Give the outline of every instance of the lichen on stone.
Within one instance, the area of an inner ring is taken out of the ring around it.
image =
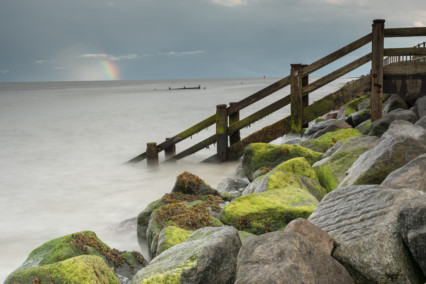
[[[336,143],[343,140],[349,141],[349,140],[362,135],[358,130],[351,128],[346,129],[342,129],[337,131],[327,133],[317,138],[307,140],[300,143],[301,146],[306,147],[315,151],[322,152],[326,152],[330,148]]]
[[[276,170],[281,170],[295,174],[311,178],[317,181],[319,181],[317,175],[308,162],[305,157],[301,157],[297,158],[294,158],[286,161],[282,163],[275,167]]]

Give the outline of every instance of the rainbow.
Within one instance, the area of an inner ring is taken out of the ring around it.
[[[100,64],[102,68],[106,80],[119,80],[120,78],[120,76],[118,68],[115,64],[108,60],[101,60]]]

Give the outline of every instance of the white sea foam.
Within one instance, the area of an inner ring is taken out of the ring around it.
[[[278,79],[210,79],[206,80],[81,82],[45,83],[0,83],[0,204],[2,211],[0,218],[0,280],[4,278],[21,264],[32,250],[48,240],[81,230],[93,230],[108,244],[121,250],[138,250],[135,230],[117,232],[116,224],[124,220],[135,217],[148,203],[157,199],[172,188],[177,175],[185,170],[191,171],[215,186],[236,167],[236,162],[219,166],[201,164],[197,162],[214,154],[214,146],[173,165],[162,165],[158,170],[149,170],[144,163],[133,165],[124,164],[127,160],[144,151],[147,142],[162,142],[164,138],[172,136],[201,120],[215,113],[215,105],[240,100],[274,82]],[[288,115],[289,109],[283,109],[243,131],[242,136]],[[269,98],[241,112],[242,117],[288,94],[288,87]],[[194,143],[213,134],[214,127],[176,145],[179,151]],[[338,88],[351,78],[344,78],[310,96],[312,101]],[[167,88],[189,87],[201,85],[201,90],[181,90],[171,91]]]

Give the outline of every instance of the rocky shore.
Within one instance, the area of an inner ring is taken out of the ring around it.
[[[338,110],[318,119],[310,128],[306,129],[302,138],[292,136],[284,137],[281,145],[258,143],[250,144],[246,149],[241,163],[232,176],[224,178],[215,190],[201,178],[186,171],[179,175],[171,192],[151,203],[136,219],[138,240],[141,244],[148,243],[149,257],[136,252],[122,252],[111,248],[100,240],[93,231],[77,232],[48,242],[33,251],[22,265],[9,275],[5,283],[264,283],[426,283],[426,95],[412,93],[404,95],[384,95],[383,118],[371,123],[368,94],[350,102]]]

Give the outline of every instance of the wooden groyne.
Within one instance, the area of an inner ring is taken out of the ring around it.
[[[399,76],[415,76],[412,78],[426,78],[426,62],[419,59],[426,57],[426,49],[425,44],[409,48],[384,48],[384,38],[395,37],[407,37],[426,36],[426,27],[385,29],[385,20],[373,20],[372,32],[316,61],[309,65],[299,64],[290,64],[290,75],[276,82],[238,102],[217,105],[215,113],[198,123],[159,144],[155,143],[148,143],[147,151],[133,158],[128,162],[139,162],[147,158],[149,165],[158,164],[158,153],[162,151],[166,152],[166,161],[178,160],[216,143],[217,151],[215,159],[219,161],[225,161],[239,158],[248,144],[256,142],[270,142],[290,132],[301,133],[304,125],[324,114],[339,107],[366,92],[371,92],[371,121],[378,120],[382,115],[382,97],[384,88],[385,78],[393,73]],[[352,84],[309,105],[309,93],[318,89],[354,70],[371,61],[371,73]],[[371,42],[371,52],[349,63],[309,84],[309,75]],[[242,139],[240,135],[240,130],[290,104],[292,114]],[[282,89],[290,85],[290,94],[242,119],[240,117],[241,110]],[[216,125],[216,133],[191,147],[176,154],[176,144],[212,125]],[[404,62],[404,66],[394,67],[394,57],[417,59]],[[384,59],[385,56],[392,59]]]

